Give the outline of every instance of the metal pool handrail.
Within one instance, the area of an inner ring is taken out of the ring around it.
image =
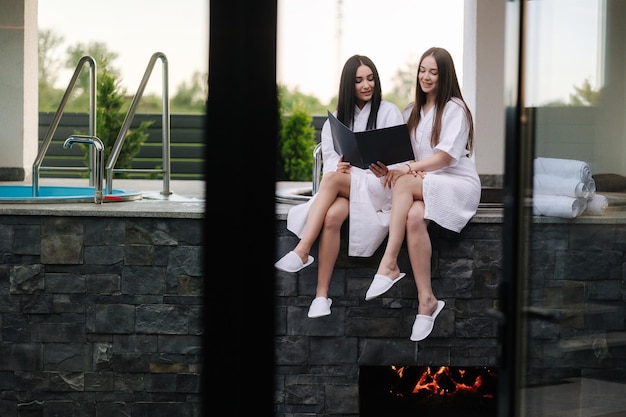
[[[50,144],[64,111],[66,105],[81,73],[85,63],[89,63],[90,67],[90,73],[89,92],[90,96],[89,103],[89,136],[96,136],[96,61],[90,56],[83,56],[79,61],[72,77],[40,147],[32,167],[32,189],[33,197],[39,197],[39,174],[40,170],[59,170],[60,167],[51,167],[41,166]],[[89,181],[90,186],[94,184],[94,174],[91,168],[94,166],[95,152],[90,152],[90,168],[78,167],[62,167],[65,170],[85,171],[87,168],[90,172]]]
[[[313,154],[312,191],[312,195],[315,195],[318,191],[321,178],[322,170],[322,145],[321,141],[314,146]]]
[[[106,193],[110,193],[113,188],[112,184],[114,172],[129,172],[131,171],[149,173],[163,173],[163,195],[170,195],[170,178],[171,174],[170,169],[170,118],[168,84],[168,66],[167,57],[162,52],[157,52],[152,55],[138,89],[129,108],[106,165]],[[138,104],[142,96],[157,59],[161,60],[163,65],[162,72],[162,162],[162,169],[140,169],[136,168],[124,169],[116,169],[114,168],[125,140],[127,132],[135,115]]]

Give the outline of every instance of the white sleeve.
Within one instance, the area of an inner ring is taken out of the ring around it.
[[[377,128],[382,128],[400,125],[405,123],[402,113],[396,105],[390,102],[382,101],[379,110],[377,117]]]
[[[452,100],[445,105],[442,120],[442,124],[439,141],[435,149],[448,153],[456,162],[450,165],[453,166],[463,157],[467,156],[468,152],[466,148],[469,136],[469,126],[462,103]]]
[[[330,121],[326,120],[323,125],[321,133],[322,153],[323,169],[323,173],[332,171],[336,171],[338,162],[340,155],[335,151],[329,122]]]

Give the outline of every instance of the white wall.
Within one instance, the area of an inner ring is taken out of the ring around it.
[[[3,168],[23,168],[26,177],[30,178],[32,167],[38,148],[38,61],[37,51],[38,43],[37,16],[38,0],[0,0],[0,75],[0,128],[0,174]]]
[[[465,0],[463,83],[463,94],[473,113],[475,125],[474,147],[475,151],[475,160],[479,174],[500,175],[504,173],[505,114],[504,109],[504,46],[505,2],[501,0]]]

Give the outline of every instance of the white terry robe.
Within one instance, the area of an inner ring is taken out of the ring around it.
[[[351,179],[348,248],[348,256],[371,257],[387,235],[389,222],[392,192],[390,188],[383,188],[379,179],[368,169],[362,169],[353,166],[350,170]],[[322,128],[321,136],[323,165],[323,173],[336,171],[337,165],[340,155],[335,152],[331,130],[327,119]],[[287,228],[299,237],[302,237],[310,207],[316,196],[307,202],[293,207],[289,210],[287,218]],[[402,113],[395,104],[382,100],[377,116],[376,128],[382,128],[404,124]],[[356,132],[365,131],[371,108],[371,102],[367,102],[363,109],[355,108],[355,116],[351,129]],[[394,164],[389,167],[394,167],[402,164]]]
[[[420,161],[440,151],[446,151],[453,159],[449,166],[433,171],[427,172],[424,177],[423,190],[423,198],[425,206],[425,218],[433,221],[447,229],[459,233],[475,214],[479,204],[481,192],[481,183],[474,163],[469,156],[466,148],[469,131],[469,125],[465,116],[464,105],[460,100],[454,98],[445,105],[442,118],[442,127],[438,145],[433,149],[430,144],[436,108],[432,108],[427,114],[421,113],[421,120],[412,135],[414,153]],[[403,112],[407,118],[410,113],[411,105]]]

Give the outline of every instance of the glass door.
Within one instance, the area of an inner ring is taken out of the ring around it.
[[[511,1],[507,3],[506,130],[504,276],[501,287],[501,385],[499,416],[617,416],[626,414],[626,344],[624,294],[626,271],[626,67],[624,42],[626,31],[622,23],[626,17],[626,3],[619,0],[546,0],[542,1]]]

